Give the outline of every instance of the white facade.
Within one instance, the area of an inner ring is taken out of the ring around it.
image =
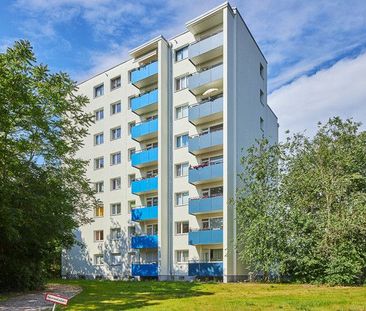
[[[216,277],[229,282],[245,278],[246,271],[236,258],[235,245],[236,226],[235,221],[235,208],[228,203],[234,195],[237,184],[237,174],[241,172],[240,159],[246,149],[263,136],[277,143],[277,118],[267,104],[267,63],[239,13],[228,2],[187,23],[187,31],[167,41],[162,37],[158,37],[131,51],[131,59],[80,84],[79,92],[91,98],[87,110],[99,119],[91,127],[79,156],[89,162],[87,175],[100,191],[104,182],[103,191],[97,194],[103,206],[93,212],[94,222],[80,228],[76,234],[81,244],[63,253],[63,275],[73,277],[102,277],[111,278],[140,277],[157,277],[162,280]]]

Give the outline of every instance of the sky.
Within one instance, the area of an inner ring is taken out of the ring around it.
[[[286,130],[293,132],[304,132],[310,136],[314,134],[318,121],[325,122],[331,117],[336,116],[353,119],[366,124],[366,0],[234,0],[229,3],[239,10],[268,61],[268,103],[278,116],[280,139],[284,139]],[[128,59],[128,51],[156,36],[162,34],[168,39],[184,31],[186,22],[223,2],[218,0],[14,0],[2,0],[0,12],[0,52],[4,52],[15,40],[26,39],[30,41],[40,62],[48,64],[51,70],[68,72],[74,80],[81,81]]]

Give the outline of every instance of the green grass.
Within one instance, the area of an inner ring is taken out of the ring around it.
[[[332,287],[305,285],[237,283],[225,284],[220,283],[156,282],[135,282],[78,280],[66,281],[62,280],[56,282],[61,283],[80,285],[84,291],[71,300],[66,310],[163,310],[167,311],[176,310],[205,310],[209,311],[224,310],[335,310],[366,310],[366,287]]]

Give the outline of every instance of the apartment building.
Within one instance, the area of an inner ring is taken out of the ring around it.
[[[94,185],[101,204],[92,212],[93,223],[80,227],[76,234],[80,244],[64,252],[62,272],[66,277],[140,278],[157,278],[161,280],[207,278],[217,278],[227,282],[243,279],[246,275],[245,267],[239,262],[235,248],[236,227],[235,218],[235,206],[229,204],[239,181],[237,175],[242,170],[240,159],[246,149],[261,137],[267,137],[272,143],[278,140],[277,118],[267,104],[267,63],[238,10],[225,3],[186,23],[186,31],[169,40],[159,36],[130,51],[130,59],[81,83],[78,91],[91,99],[86,111],[95,115],[95,120],[78,156],[89,161],[88,176]]]

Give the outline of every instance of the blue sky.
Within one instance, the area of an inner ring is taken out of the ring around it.
[[[252,32],[269,63],[269,104],[279,117],[281,134],[287,129],[312,133],[317,121],[324,121],[331,116],[354,117],[357,121],[366,122],[366,1],[362,0],[325,1],[317,0],[298,1],[282,0],[236,0],[229,3],[238,8]],[[4,0],[0,12],[0,51],[4,51],[13,41],[21,38],[30,40],[40,61],[49,65],[52,70],[69,72],[74,79],[81,80],[123,61],[128,57],[128,51],[160,33],[169,38],[183,31],[185,22],[223,2],[214,0],[148,0],[22,0],[8,1]]]

